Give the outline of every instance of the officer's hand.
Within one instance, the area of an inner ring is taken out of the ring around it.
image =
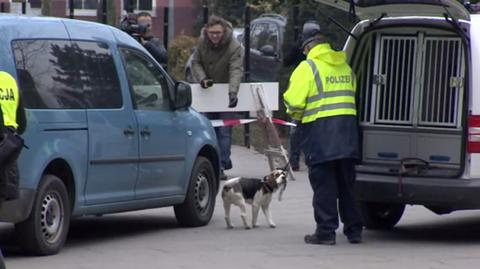
[[[237,94],[235,93],[229,93],[229,103],[228,107],[231,108],[233,108],[237,106],[238,101]]]
[[[206,89],[213,86],[213,80],[211,79],[205,79],[201,80],[200,84],[202,88]]]

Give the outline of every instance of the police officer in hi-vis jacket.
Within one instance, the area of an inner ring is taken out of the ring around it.
[[[26,121],[25,112],[21,100],[16,80],[13,76],[6,72],[0,70],[0,103],[3,120],[3,126],[13,132],[18,134],[22,134],[26,127]],[[19,194],[19,174],[16,160],[17,160],[20,150],[13,156],[8,156],[6,163],[1,164],[0,171],[0,203],[6,200],[13,200],[18,198]],[[3,129],[2,128],[2,132],[8,131]]]
[[[313,201],[314,215],[316,223],[316,228],[313,234],[309,234],[304,237],[305,243],[314,244],[332,245],[336,244],[336,230],[339,226],[338,219],[338,212],[344,225],[344,232],[350,243],[360,243],[362,239],[362,221],[354,202],[353,187],[355,179],[355,163],[359,156],[359,140],[355,94],[356,85],[355,78],[351,68],[346,61],[346,53],[332,50],[321,31],[304,38],[302,45],[303,52],[306,56],[306,60],[301,62],[291,75],[289,88],[283,95],[288,114],[294,119],[300,121],[301,145],[309,171],[309,179],[314,192]]]

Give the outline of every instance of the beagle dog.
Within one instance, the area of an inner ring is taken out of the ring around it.
[[[238,206],[241,211],[241,216],[245,229],[249,229],[256,226],[259,209],[261,208],[271,228],[276,228],[276,226],[272,219],[269,209],[269,206],[272,199],[273,193],[280,189],[279,200],[281,200],[282,194],[286,187],[287,181],[287,175],[288,171],[283,169],[276,169],[262,179],[236,177],[226,181],[223,187],[222,194],[223,203],[225,211],[225,220],[228,228],[233,228],[230,218],[230,209],[232,204]],[[246,207],[246,202],[252,206],[252,220],[250,225],[247,220]]]

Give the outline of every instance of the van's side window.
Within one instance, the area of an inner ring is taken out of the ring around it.
[[[20,89],[24,100],[25,107],[29,108],[50,109],[76,109],[99,108],[118,108],[122,106],[122,98],[120,86],[112,55],[107,45],[95,42],[59,40],[17,40],[12,43]]]
[[[120,108],[122,105],[122,93],[116,69],[112,55],[107,45],[102,43],[93,42],[73,41],[74,54],[76,64],[81,86],[83,86],[83,94],[88,108]]]
[[[144,110],[170,110],[170,105],[168,95],[168,85],[163,73],[159,70],[153,62],[136,51],[124,48],[120,49],[128,78],[133,92],[134,103],[137,109]]]

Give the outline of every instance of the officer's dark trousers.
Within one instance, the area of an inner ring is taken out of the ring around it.
[[[316,229],[316,235],[321,238],[327,239],[331,239],[335,238],[335,230],[339,227],[338,218],[339,212],[341,220],[344,225],[344,233],[347,237],[361,235],[362,226],[362,222],[354,201],[353,186],[355,179],[355,163],[353,159],[340,159],[314,165],[309,168],[309,177],[312,188],[314,192],[313,201],[314,215],[317,226]],[[337,198],[338,200],[338,211],[337,208]]]
[[[17,159],[18,155],[17,155],[8,160],[0,169],[0,201],[7,200],[13,200],[19,198],[19,171],[17,163]]]

